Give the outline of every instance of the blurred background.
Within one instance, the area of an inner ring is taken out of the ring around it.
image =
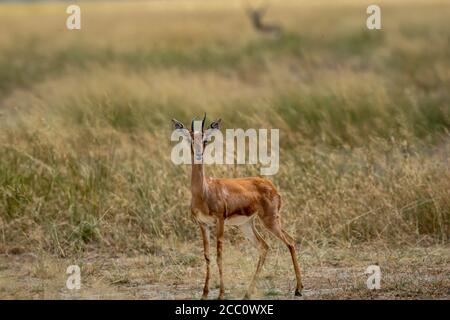
[[[221,116],[224,128],[280,128],[280,171],[271,178],[284,198],[282,214],[285,227],[296,239],[299,246],[316,253],[325,248],[351,248],[362,245],[408,248],[434,245],[445,250],[444,262],[448,262],[448,243],[450,231],[450,89],[450,3],[446,1],[379,1],[383,30],[368,30],[366,25],[368,1],[317,1],[295,0],[267,1],[229,1],[173,0],[169,1],[78,1],[81,11],[81,30],[66,29],[68,1],[0,1],[0,253],[7,255],[29,252],[65,259],[84,257],[86,253],[163,256],[173,248],[183,246],[187,256],[173,257],[169,265],[181,266],[174,274],[182,273],[186,265],[201,273],[202,263],[198,229],[190,218],[190,166],[174,166],[170,160],[171,117],[187,123],[207,111],[208,121]],[[260,174],[258,166],[207,166],[205,174],[223,178]],[[239,233],[228,229],[227,241],[238,246],[244,241]]]

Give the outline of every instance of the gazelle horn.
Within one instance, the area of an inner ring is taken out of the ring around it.
[[[204,114],[204,117],[202,121],[202,132],[204,130],[204,126],[206,118],[206,111]]]

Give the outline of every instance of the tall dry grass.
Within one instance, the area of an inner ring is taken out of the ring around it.
[[[365,4],[356,2],[309,4],[305,1],[283,1],[271,6],[267,19],[283,24],[285,34],[277,40],[253,33],[239,2],[176,1],[175,2],[82,3],[82,31],[64,30],[65,7],[57,4],[0,5],[0,245],[6,249],[18,246],[67,256],[86,249],[107,250],[111,252],[158,252],[162,239],[189,241],[198,237],[198,231],[189,214],[189,166],[174,166],[170,160],[170,121],[172,117],[186,121],[206,111],[211,117],[222,117],[225,128],[279,128],[281,140],[280,172],[272,178],[283,196],[283,221],[288,229],[302,245],[348,245],[370,241],[382,241],[393,244],[416,243],[448,243],[450,222],[450,171],[449,167],[450,87],[449,5],[441,2],[411,3],[406,11],[404,2],[383,2],[383,31],[365,30]],[[208,174],[220,177],[257,175],[258,166],[213,166],[206,169]]]

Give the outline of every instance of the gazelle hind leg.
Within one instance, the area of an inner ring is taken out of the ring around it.
[[[255,224],[255,219],[251,219],[250,221],[244,224],[239,226],[239,227],[246,237],[259,251],[259,258],[255,272],[252,278],[251,282],[245,295],[245,299],[249,299],[254,290],[256,281],[265,261],[265,260],[269,247],[265,240],[261,236],[257,230]]]
[[[303,287],[301,278],[301,274],[299,265],[297,259],[295,247],[295,241],[286,231],[282,229],[280,219],[278,213],[273,212],[269,215],[266,214],[264,217],[260,217],[264,225],[269,231],[286,244],[290,252],[294,268],[297,283],[295,293],[296,296],[301,296],[301,292]]]

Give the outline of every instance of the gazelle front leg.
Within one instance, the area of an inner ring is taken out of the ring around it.
[[[216,225],[217,231],[217,263],[219,271],[220,281],[220,289],[218,299],[223,301],[224,297],[224,284],[223,279],[222,258],[222,252],[224,237],[224,218],[219,218]]]
[[[209,251],[210,245],[210,231],[208,227],[202,224],[199,224],[200,226],[204,249],[204,255],[206,263],[206,273],[205,282],[203,290],[202,299],[203,300],[207,299],[209,291],[210,268],[210,255]]]

